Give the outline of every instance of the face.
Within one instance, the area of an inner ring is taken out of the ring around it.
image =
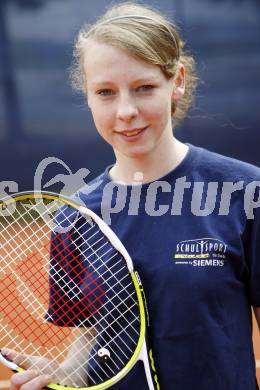
[[[152,153],[157,149],[163,147],[172,137],[171,114],[171,103],[173,96],[174,83],[172,79],[167,79],[159,67],[135,58],[128,52],[104,43],[92,41],[87,44],[84,62],[84,68],[86,76],[86,89],[88,104],[91,110],[96,127],[101,136],[113,147],[116,155],[123,155],[137,158]]]

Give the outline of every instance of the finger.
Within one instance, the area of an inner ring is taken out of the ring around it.
[[[18,390],[19,388],[19,387],[14,385],[14,384],[11,383],[9,387],[9,390]]]
[[[51,377],[48,375],[42,375],[38,376],[26,383],[21,386],[20,386],[19,390],[41,390],[51,382]]]
[[[21,354],[19,353],[14,350],[9,349],[7,348],[3,348],[2,350],[1,348],[1,353],[3,356],[8,358],[9,359],[14,360],[12,359],[19,355]]]
[[[8,356],[11,352],[12,350],[7,348],[3,348],[1,349],[1,353],[4,357],[8,357]]]
[[[37,371],[33,370],[29,370],[22,373],[18,373],[14,374],[11,378],[11,383],[9,389],[10,390],[19,390],[21,386],[34,378],[39,375]]]
[[[22,368],[29,368],[32,364],[31,358],[28,356],[10,349],[4,348],[1,351],[2,355],[13,362],[19,366],[22,366]]]
[[[11,378],[11,383],[10,390],[39,390],[43,388],[49,383],[51,382],[51,377],[48,375],[39,375],[39,373],[35,370],[29,370],[22,373],[18,373],[13,375]]]

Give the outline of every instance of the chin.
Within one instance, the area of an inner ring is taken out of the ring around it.
[[[120,150],[120,153],[125,156],[131,158],[136,158],[136,159],[148,156],[149,155],[152,153],[152,149],[144,146],[142,147],[139,146],[139,147],[128,148],[123,150]]]

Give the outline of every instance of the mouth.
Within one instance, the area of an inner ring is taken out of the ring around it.
[[[141,128],[137,128],[129,130],[127,129],[128,130],[116,131],[116,133],[117,133],[124,136],[128,138],[134,137],[138,135],[143,132],[143,131],[147,129],[148,126]]]

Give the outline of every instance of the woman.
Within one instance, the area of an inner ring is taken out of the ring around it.
[[[73,83],[84,91],[98,132],[113,148],[117,161],[95,180],[100,185],[90,195],[83,189],[76,195],[97,213],[104,217],[128,249],[141,276],[147,296],[151,322],[150,338],[156,362],[161,389],[257,390],[252,342],[251,309],[253,305],[260,326],[260,263],[256,257],[259,250],[259,209],[253,196],[260,173],[259,169],[248,164],[212,153],[206,150],[182,143],[175,138],[173,130],[186,114],[192,100],[196,84],[193,59],[185,53],[184,44],[175,27],[160,14],[142,5],[126,3],[114,6],[92,26],[84,27],[80,33],[75,47],[76,65],[73,74]],[[32,370],[12,377],[11,390],[40,389],[51,379]],[[111,389],[147,389],[143,368],[138,364],[125,378]]]

